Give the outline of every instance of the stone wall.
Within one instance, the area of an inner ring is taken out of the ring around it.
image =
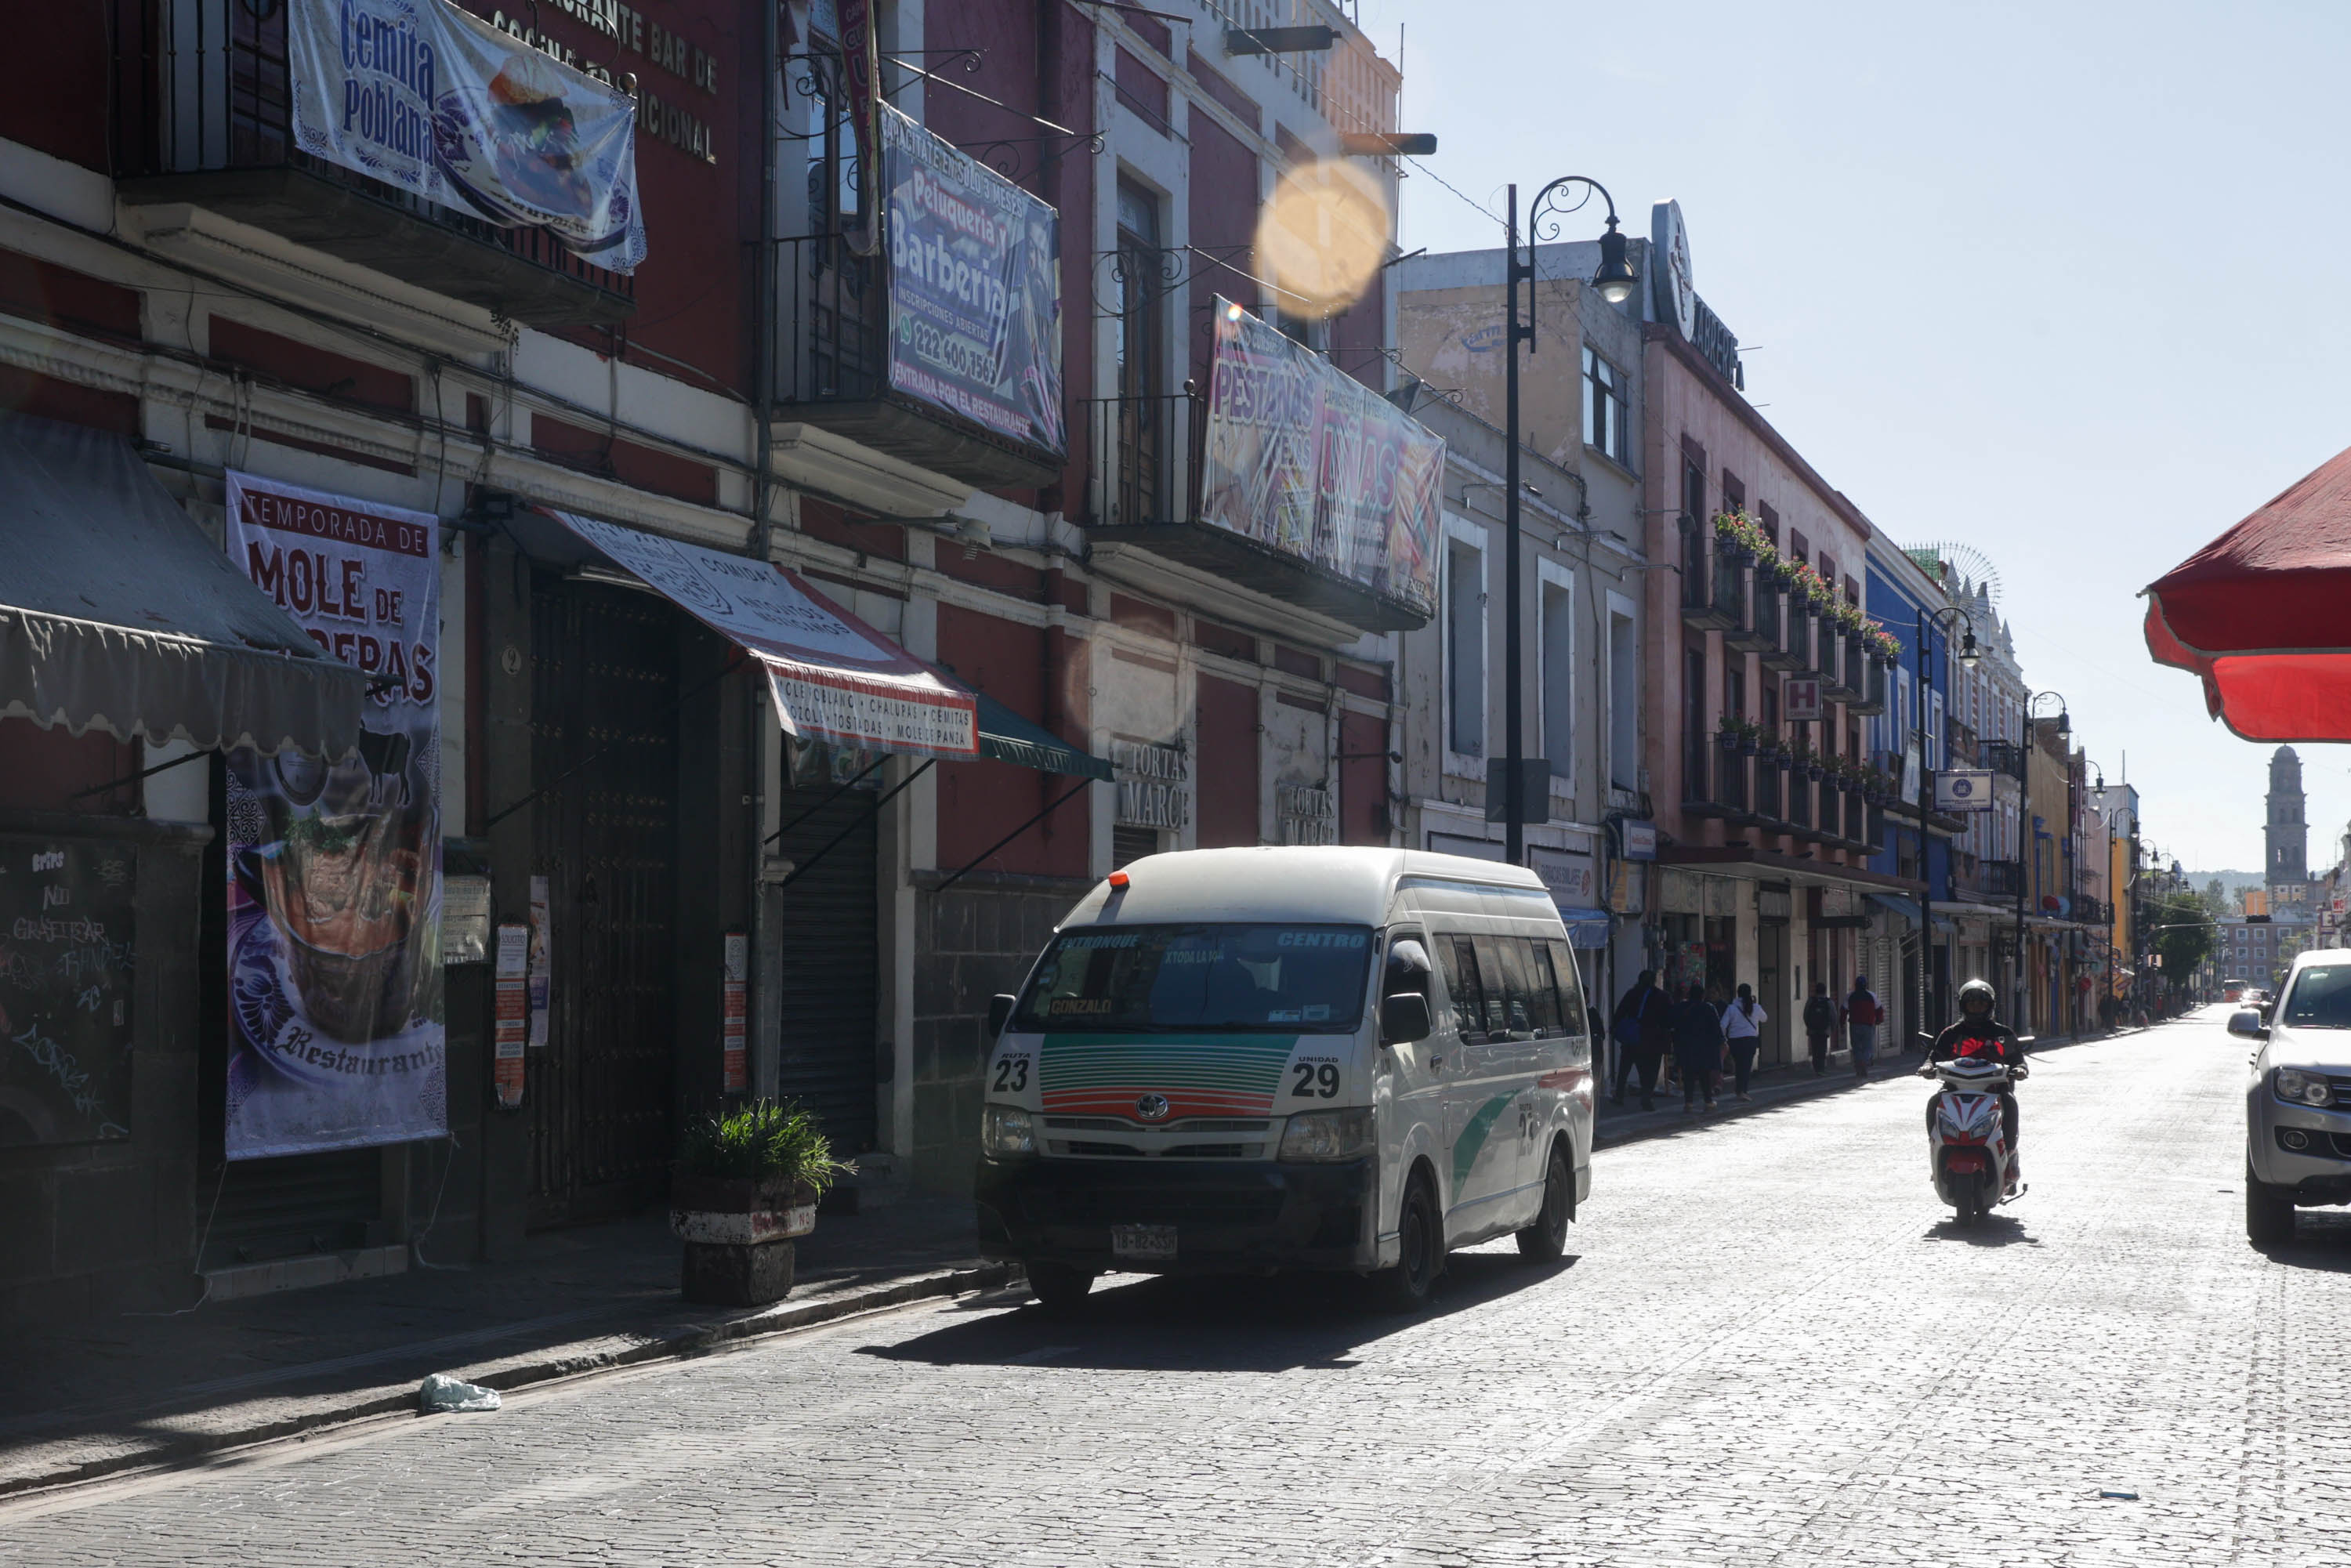
[[[962,1196],[971,1192],[988,1042],[986,1024],[991,997],[1017,989],[1061,917],[1092,884],[1085,880],[974,873],[940,893],[935,873],[917,880],[912,1071],[913,1145],[909,1152],[909,1178],[915,1187]]]

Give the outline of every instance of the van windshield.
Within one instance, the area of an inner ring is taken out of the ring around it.
[[[2335,964],[2306,967],[2295,979],[2283,1011],[2283,1022],[2297,1028],[2351,1029],[2351,965]]]
[[[1025,996],[1014,1027],[1042,1031],[1281,1030],[1313,1033],[1353,1031],[1360,1022],[1374,939],[1365,926],[1204,924],[1101,927],[1062,933],[1046,952]]]

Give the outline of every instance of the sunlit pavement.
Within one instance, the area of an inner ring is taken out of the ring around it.
[[[399,1422],[312,1447],[0,1511],[0,1563],[2313,1563],[2345,1560],[2351,1537],[2351,1422],[2343,1419],[2342,1364],[2351,1342],[2351,1217],[2305,1210],[2297,1245],[2267,1258],[2241,1239],[2242,1087],[2247,1052],[2215,1009],[2147,1032],[2048,1053],[2022,1091],[2027,1197],[1965,1233],[1949,1225],[1923,1175],[1922,1082],[1904,1077],[1604,1154],[1567,1264],[1534,1268],[1504,1246],[1458,1257],[1438,1311],[1413,1321],[1363,1314],[1333,1283],[1113,1281],[1072,1322],[998,1299],[910,1311],[705,1359],[520,1396],[498,1414]]]

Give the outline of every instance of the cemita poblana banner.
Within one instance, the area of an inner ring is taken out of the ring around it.
[[[1440,480],[1446,455],[1445,442],[1314,352],[1231,302],[1217,298],[1200,518],[1321,567],[1426,615],[1434,612]]]
[[[543,227],[580,257],[614,272],[631,273],[646,254],[634,165],[635,102],[625,92],[574,70],[442,0],[290,0],[287,26],[296,141],[301,151],[499,226]]]
[[[448,1125],[440,934],[439,524],[433,515],[305,489],[231,471],[227,476],[226,545],[233,559],[327,652],[378,678],[362,717],[360,747],[340,759],[235,748],[227,755],[227,876],[230,1030],[225,1148],[231,1160],[363,1146],[443,1135]]]

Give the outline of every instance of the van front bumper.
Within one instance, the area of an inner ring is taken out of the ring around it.
[[[1269,1270],[1365,1270],[1375,1262],[1371,1227],[1378,1188],[1374,1159],[1329,1164],[1155,1159],[1144,1169],[1142,1161],[1040,1159],[978,1162],[975,1191],[981,1249],[987,1256],[1066,1264],[1091,1270],[1144,1272],[1225,1272]],[[1113,1226],[1174,1226],[1177,1249],[1173,1260],[1139,1260],[1113,1255]]]

